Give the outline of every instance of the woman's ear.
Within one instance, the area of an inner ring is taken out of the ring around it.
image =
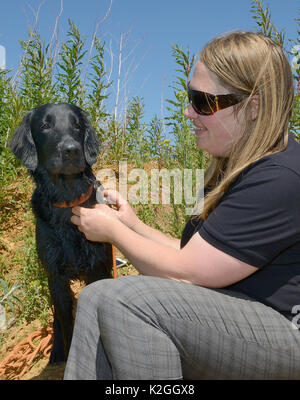
[[[259,108],[259,96],[257,95],[253,95],[250,101],[251,118],[253,122],[254,121],[257,119]]]

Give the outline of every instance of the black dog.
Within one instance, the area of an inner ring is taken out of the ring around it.
[[[65,361],[68,355],[73,331],[73,318],[72,314],[73,298],[69,280],[78,279],[84,280],[87,285],[96,280],[112,277],[112,250],[110,244],[89,242],[85,237],[70,221],[72,213],[71,208],[76,205],[91,207],[96,203],[96,179],[90,166],[95,163],[100,143],[89,121],[87,113],[76,106],[64,103],[43,105],[30,111],[24,118],[20,126],[14,134],[10,144],[11,150],[23,163],[29,170],[36,184],[36,188],[31,199],[32,208],[36,218],[36,240],[38,256],[47,272],[51,297],[54,307],[54,342],[50,358],[50,363]]]

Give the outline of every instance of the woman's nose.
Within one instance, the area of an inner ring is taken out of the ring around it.
[[[194,109],[190,103],[185,110],[184,113],[185,117],[193,119],[199,118],[197,117],[199,116]]]

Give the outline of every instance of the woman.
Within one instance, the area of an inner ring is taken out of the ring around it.
[[[72,344],[65,373],[65,379],[300,379],[300,335],[296,311],[300,308],[300,147],[287,130],[293,102],[293,79],[288,61],[281,48],[263,35],[243,32],[235,32],[215,39],[203,49],[188,86],[189,104],[184,114],[193,121],[198,146],[213,156],[205,177],[205,202],[202,214],[187,223],[180,241],[168,237],[142,223],[136,216],[127,202],[114,191],[105,192],[108,200],[117,204],[116,211],[102,204],[93,209],[74,207],[71,220],[89,240],[111,242],[129,259],[142,275],[95,282],[84,289],[80,295]]]

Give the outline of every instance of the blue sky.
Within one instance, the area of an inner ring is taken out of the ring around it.
[[[106,41],[106,66],[111,68],[111,55],[107,49],[111,48],[114,62],[112,76],[115,82],[118,64],[120,38],[123,33],[123,41],[126,45],[123,50],[124,59],[122,66],[122,83],[126,83],[126,91],[128,98],[139,96],[143,98],[145,105],[145,120],[149,121],[156,113],[160,117],[167,115],[164,101],[162,106],[162,99],[172,98],[172,91],[169,87],[175,75],[176,64],[172,56],[172,44],[178,44],[185,50],[188,46],[192,54],[198,54],[207,41],[219,34],[235,29],[256,30],[255,22],[250,11],[252,0],[188,0],[113,0],[109,16],[99,28],[97,35]],[[6,67],[14,70],[19,64],[22,54],[18,40],[27,38],[28,26],[35,24],[35,13],[41,4],[38,25],[42,37],[47,43],[51,38],[56,18],[60,11],[61,0],[2,0],[0,4],[0,44],[6,48]],[[111,0],[63,0],[63,11],[59,21],[58,35],[60,41],[66,38],[68,17],[78,26],[82,35],[86,36],[88,50],[96,24],[106,15]],[[269,6],[273,22],[278,30],[285,29],[287,39],[297,39],[297,25],[295,21],[299,11],[299,0],[265,0],[264,5]],[[114,84],[111,90],[110,102],[107,103],[108,111],[112,111],[116,88]],[[124,90],[121,94],[121,101],[125,98]],[[122,104],[118,107],[121,111]]]

